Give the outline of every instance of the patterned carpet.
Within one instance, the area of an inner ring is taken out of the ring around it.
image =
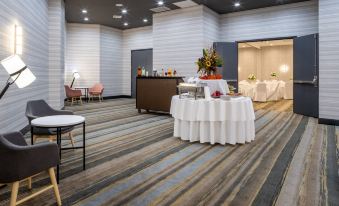
[[[195,205],[295,205],[339,205],[338,159],[336,154],[339,130],[332,126],[317,124],[317,119],[300,116],[292,113],[292,101],[285,101],[255,104],[256,116],[256,138],[253,143],[241,145],[214,145],[185,142],[173,137],[173,120],[170,116],[144,113],[139,114],[135,108],[135,99],[118,99],[101,103],[92,103],[81,106],[67,107],[77,114],[85,116],[87,121],[87,171],[82,171],[81,150],[64,151],[62,157],[60,189],[63,205]],[[56,205],[52,190],[24,204],[37,206]],[[46,175],[39,175],[33,179],[33,188],[39,188],[48,182]],[[0,188],[0,205],[8,205],[9,187]],[[77,144],[81,144],[81,128],[77,128],[75,132]],[[29,193],[23,182],[20,192],[20,199]],[[70,144],[66,139],[63,144]]]

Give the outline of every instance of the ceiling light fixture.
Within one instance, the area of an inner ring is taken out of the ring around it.
[[[126,21],[124,24],[124,26],[128,26],[129,25]]]
[[[240,7],[241,3],[240,5],[240,2],[235,2],[234,5],[236,7]]]
[[[85,16],[84,21],[89,21],[89,19],[90,18],[86,17]]]
[[[164,5],[164,2],[162,1],[158,1],[157,5],[158,4],[160,6]]]
[[[85,9],[83,9],[82,12],[83,14],[87,14],[87,10]]]
[[[120,15],[113,15],[113,19],[121,19],[123,17]]]
[[[120,3],[118,3],[117,2],[116,7],[122,7],[124,5]]]
[[[122,14],[126,14],[127,13],[127,9],[122,9],[121,13],[122,11]]]
[[[149,20],[145,18],[144,17],[143,22],[147,23],[148,21]]]

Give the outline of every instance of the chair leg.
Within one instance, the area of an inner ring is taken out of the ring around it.
[[[75,145],[72,132],[69,132],[69,136],[73,149],[75,146]]]
[[[33,135],[33,141],[34,145],[37,139],[37,135]]]
[[[32,177],[28,177],[30,178],[27,178],[28,184],[28,189],[30,189],[31,191],[32,187]]]
[[[72,97],[71,102],[71,106],[73,106],[74,98],[75,97]]]
[[[10,202],[10,206],[14,206],[16,205],[18,192],[19,186],[19,181],[17,181],[13,183],[12,186],[11,197]]]
[[[53,185],[54,191],[58,206],[61,206],[61,200],[59,191],[58,186],[55,175],[54,168],[50,168],[48,171],[52,185]]]
[[[101,95],[99,95],[99,100],[101,103]]]
[[[83,103],[82,101],[82,97],[79,97],[80,105],[84,104]]]

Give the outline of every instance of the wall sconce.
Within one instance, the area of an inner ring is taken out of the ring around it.
[[[19,26],[15,25],[15,29],[14,46],[14,54],[22,55],[23,47],[23,31],[21,26]]]
[[[287,73],[289,69],[289,66],[285,64],[280,66],[280,71],[283,73]]]

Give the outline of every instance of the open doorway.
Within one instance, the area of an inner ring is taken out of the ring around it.
[[[278,40],[273,40],[249,42],[244,42],[238,43],[238,80],[239,92],[246,96],[248,96],[252,98],[254,102],[283,101],[289,101],[292,106],[293,94],[293,39],[280,39]]]

